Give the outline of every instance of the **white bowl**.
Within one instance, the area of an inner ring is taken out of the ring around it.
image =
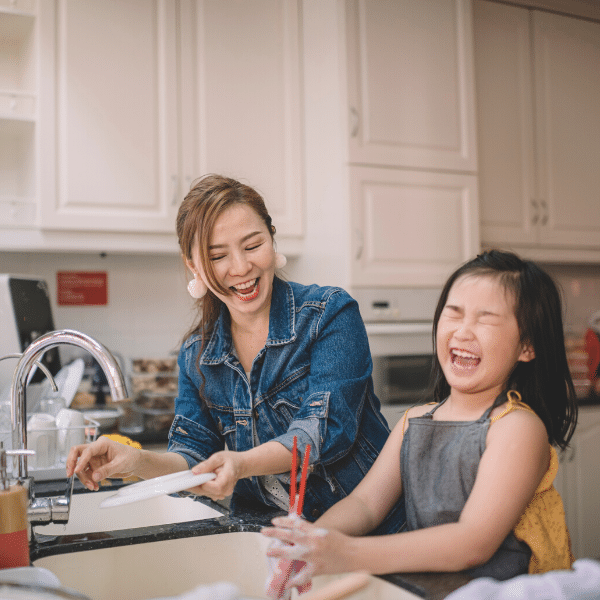
[[[103,408],[97,408],[95,409],[82,411],[84,416],[97,422],[102,429],[108,429],[116,425],[118,418],[124,414],[123,408],[119,406]]]

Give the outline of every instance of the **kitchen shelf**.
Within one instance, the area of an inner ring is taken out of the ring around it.
[[[0,13],[15,14],[25,16],[33,16],[36,9],[36,0],[0,0]]]
[[[28,92],[0,90],[0,119],[5,120],[11,120],[36,121],[36,95]]]
[[[34,92],[36,88],[35,45],[35,19],[33,14],[10,12],[0,10],[0,89],[12,89],[21,91]]]
[[[35,122],[27,119],[0,119],[0,200],[14,202],[27,202],[35,197]]]

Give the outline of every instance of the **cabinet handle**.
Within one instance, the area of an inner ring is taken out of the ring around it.
[[[537,200],[533,199],[532,198],[531,203],[533,209],[532,224],[535,225],[538,223],[540,215],[539,212],[539,206]]]
[[[542,210],[542,214],[540,222],[542,226],[546,225],[549,219],[548,208],[547,204],[545,200],[541,200],[540,205]]]
[[[172,175],[171,178],[172,197],[172,201],[171,202],[172,206],[176,206],[178,202],[178,176],[176,175]]]
[[[360,260],[360,259],[362,255],[364,244],[364,240],[363,235],[361,230],[357,229],[356,228],[355,233],[355,234],[357,249],[355,257],[356,260]]]
[[[350,107],[350,136],[353,138],[358,135],[360,119],[359,121],[359,113],[355,107]]]

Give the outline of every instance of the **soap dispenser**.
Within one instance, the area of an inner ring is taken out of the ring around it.
[[[0,569],[30,566],[27,510],[28,502],[28,494],[26,489],[19,484],[11,485],[7,473],[7,455],[26,454],[31,454],[31,451],[13,450],[5,450],[1,441],[0,444]]]

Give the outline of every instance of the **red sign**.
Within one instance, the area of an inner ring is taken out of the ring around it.
[[[107,272],[100,272],[61,271],[57,273],[57,289],[58,305],[65,306],[71,305],[88,306],[99,306],[108,304]]]

